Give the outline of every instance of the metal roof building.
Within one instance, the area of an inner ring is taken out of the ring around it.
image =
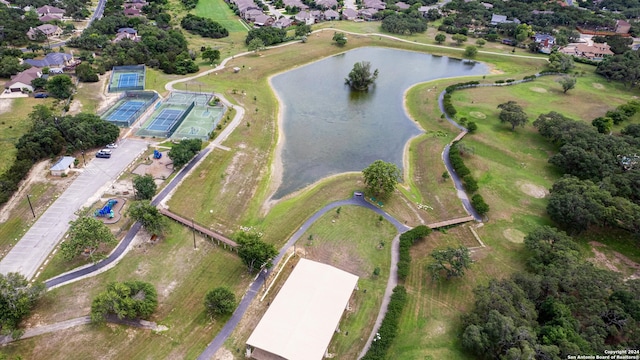
[[[328,265],[304,259],[301,259],[247,341],[248,347],[252,350],[251,357],[258,360],[276,359],[299,360],[322,360],[344,311],[348,306],[349,300],[358,280],[357,276]]]

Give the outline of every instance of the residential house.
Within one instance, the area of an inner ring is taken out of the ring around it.
[[[115,43],[119,42],[125,39],[128,39],[133,41],[136,42],[140,41],[141,39],[138,35],[136,30],[132,28],[127,27],[125,28],[121,28],[117,30],[117,34],[113,41],[111,42]]]
[[[43,33],[47,38],[55,37],[56,36],[60,36],[63,32],[61,28],[57,26],[49,24],[43,24],[34,28],[30,28],[27,33],[27,37],[31,40],[36,40],[39,32]]]
[[[323,16],[326,21],[330,21],[337,20],[340,18],[340,14],[336,11],[329,9],[331,10],[326,10],[323,15]]]
[[[574,46],[567,47],[560,50],[563,53],[576,56],[595,61],[603,60],[605,56],[613,55],[613,53],[610,49],[609,45],[605,43],[595,43],[592,45],[582,44],[578,44]]]
[[[499,15],[494,13],[492,16],[490,23],[492,25],[497,25],[505,23],[514,23],[519,24],[521,23],[519,19],[515,18],[512,20],[507,20],[507,16],[503,15]]]
[[[394,4],[401,10],[405,10],[410,8],[410,5],[401,1]]]
[[[301,0],[284,0],[283,3],[285,6],[286,7],[295,7],[301,10],[308,10],[309,8],[309,6],[308,6],[300,1]]]
[[[36,12],[40,18],[47,15],[61,20],[65,13],[65,10],[53,6],[47,5],[45,5],[41,7],[36,9]]]
[[[231,3],[235,4],[241,17],[245,18],[244,17],[246,12],[250,10],[263,10],[252,0],[235,0]]]
[[[64,156],[54,164],[50,169],[50,174],[53,176],[64,176],[68,175],[70,169],[74,167],[76,158],[69,156]]]
[[[28,90],[29,92],[33,92],[34,89],[31,83],[33,80],[42,76],[41,69],[36,67],[32,67],[11,77],[11,80],[5,83],[5,92],[20,92],[24,89]]]
[[[137,17],[142,16],[142,11],[136,8],[128,8],[123,10],[123,12],[126,17]]]
[[[272,17],[265,14],[262,14],[257,16],[254,20],[254,25],[260,27],[266,26],[270,26],[274,23],[274,19]]]
[[[378,12],[378,10],[373,8],[365,8],[367,9],[363,9],[358,12],[359,16],[363,19],[369,21],[373,20],[373,16]]]
[[[371,8],[379,10],[384,10],[386,7],[386,3],[382,1],[378,0],[363,0],[363,7],[366,8]]]
[[[493,9],[494,5],[489,3],[481,2],[480,4],[486,8],[487,9]]]
[[[313,21],[316,22],[324,20],[324,15],[323,11],[319,10],[311,10],[310,13],[311,17],[315,20]]]
[[[342,13],[342,18],[345,20],[354,20],[358,18],[358,13],[356,10],[349,8],[345,9],[344,9]]]
[[[542,47],[551,47],[556,44],[555,43],[555,37],[551,35],[547,34],[535,34],[532,38],[534,41]]]
[[[324,9],[330,9],[337,8],[338,4],[337,0],[318,0],[317,2],[316,0],[316,5]]]
[[[144,2],[138,2],[134,3],[127,3],[123,4],[123,8],[126,9],[135,9],[142,10],[142,8],[148,3]]]
[[[298,23],[302,23],[307,25],[311,25],[315,23],[315,19],[313,18],[309,12],[303,10],[303,11],[298,12],[294,17],[294,18]]]
[[[280,29],[285,29],[287,28],[293,24],[293,20],[290,19],[285,17],[281,17],[280,19],[276,20],[272,26],[277,28]]]
[[[418,12],[424,17],[426,17],[429,11],[435,8],[432,6],[422,6],[418,8]]]
[[[33,66],[38,68],[49,67],[62,67],[70,65],[74,63],[73,56],[70,54],[53,52],[46,55],[43,60],[29,59],[25,60],[25,62]]]
[[[631,28],[631,24],[628,22],[624,20],[617,20],[616,23],[615,28],[615,32],[618,34],[628,34]]]
[[[247,21],[250,22],[254,22],[258,16],[263,15],[264,15],[263,11],[258,9],[249,9],[245,11],[242,17]]]

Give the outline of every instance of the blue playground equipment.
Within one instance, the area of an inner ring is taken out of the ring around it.
[[[94,212],[94,215],[98,217],[106,217],[110,218],[110,219],[114,217],[114,213],[112,209],[112,208],[117,202],[117,200],[111,198],[103,208],[99,209]]]
[[[161,154],[158,150],[154,150],[154,159],[160,159],[162,156],[162,152]]]

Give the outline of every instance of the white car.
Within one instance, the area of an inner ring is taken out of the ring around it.
[[[99,151],[100,153],[111,154],[112,152],[112,150],[108,149],[104,148],[106,149],[102,149]]]
[[[115,149],[119,146],[115,143],[111,143],[111,144],[106,145],[106,148],[109,149]]]

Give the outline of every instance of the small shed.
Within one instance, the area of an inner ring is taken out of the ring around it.
[[[50,172],[52,176],[60,176],[67,175],[70,169],[74,167],[75,158],[70,156],[64,156],[50,168]]]

